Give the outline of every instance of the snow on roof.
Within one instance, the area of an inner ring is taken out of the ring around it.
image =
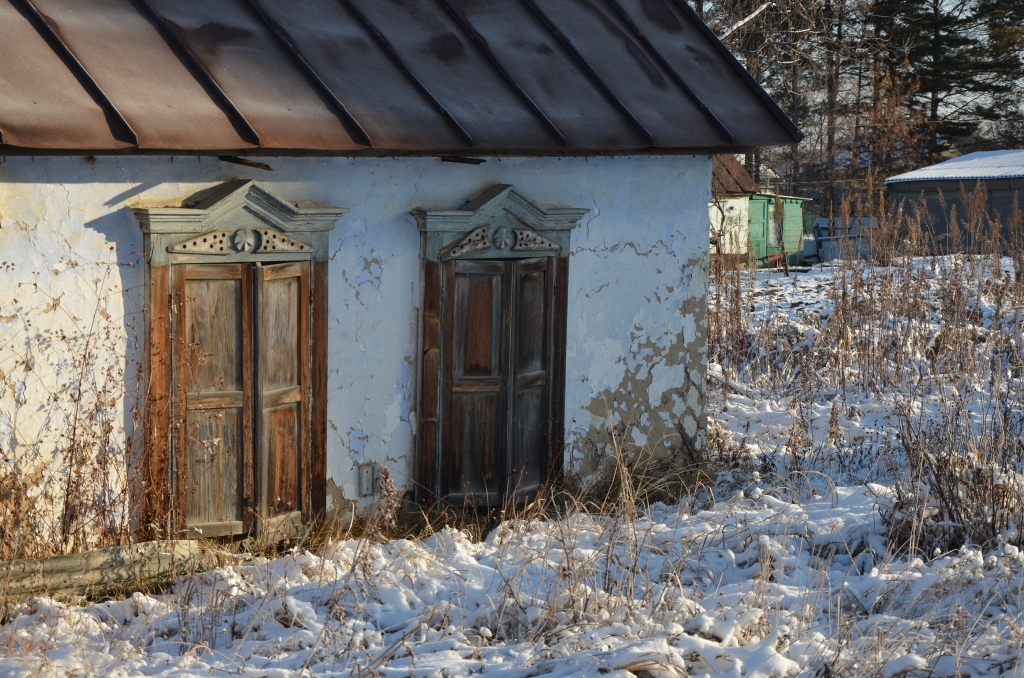
[[[986,179],[1003,179],[1024,177],[1024,149],[980,152],[972,153],[937,164],[921,168],[886,179],[885,185],[904,182],[930,180],[946,181]]]

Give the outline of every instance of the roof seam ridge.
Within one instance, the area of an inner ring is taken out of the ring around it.
[[[655,144],[653,136],[631,111],[611,90],[608,86],[585,60],[569,39],[533,0],[522,0],[547,29],[569,53],[580,68],[625,117],[644,135],[650,146]]]
[[[482,35],[469,23],[468,19],[462,14],[461,9],[452,4],[455,0],[438,0],[448,11],[462,30],[477,47],[496,71],[505,79],[507,84],[513,89],[555,137],[563,147],[568,147],[568,143],[565,137],[555,124],[522,88],[501,64],[490,49]]]
[[[427,98],[435,107],[439,114],[448,121],[471,147],[475,146],[475,142],[470,134],[448,109],[436,97],[418,77],[411,70],[384,35],[365,15],[348,0],[339,0],[348,10],[386,53],[423,96]]]
[[[262,147],[262,143],[258,134],[251,124],[224,91],[211,73],[207,70],[179,36],[171,28],[163,16],[146,0],[136,0],[146,11],[154,21],[160,34],[172,43],[172,48],[177,47],[184,55],[192,66],[201,73],[208,86],[213,88],[232,121],[233,125],[241,127],[239,136],[250,135],[250,139],[245,140],[258,146]]]
[[[283,28],[275,22],[255,0],[246,0],[248,5],[290,55],[300,66],[306,74],[329,100],[347,133],[354,142],[369,147],[373,147],[372,141],[365,129],[311,66],[291,40]]]
[[[128,142],[134,146],[138,146],[138,136],[135,131],[81,62],[46,19],[30,0],[19,0],[28,11],[37,30],[53,51],[55,44],[60,48],[54,52],[68,68],[99,107],[116,118],[123,126],[129,137]],[[112,125],[107,121],[108,129],[115,140],[122,141]]]

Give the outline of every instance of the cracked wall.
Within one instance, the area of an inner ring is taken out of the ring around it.
[[[410,209],[453,209],[489,183],[508,183],[540,204],[588,207],[592,210],[572,233],[569,280],[566,416],[567,463],[583,471],[593,467],[609,449],[608,421],[628,446],[647,446],[668,455],[694,454],[703,448],[706,356],[704,316],[709,216],[710,161],[706,157],[544,158],[489,158],[481,165],[445,163],[435,158],[268,158],[272,173],[206,158],[102,157],[94,158],[6,158],[0,167],[0,263],[0,323],[0,435],[8,438],[3,454],[55,455],[60,445],[46,423],[52,414],[52,393],[61,386],[60,351],[54,349],[28,374],[22,361],[65,336],[94,336],[98,329],[83,322],[102,311],[112,319],[94,369],[131,382],[141,323],[141,234],[127,206],[173,206],[200,190],[229,179],[256,179],[279,197],[350,208],[331,233],[327,460],[329,504],[367,506],[373,499],[357,497],[357,465],[369,462],[387,463],[400,488],[410,489],[414,472],[417,354],[420,294],[420,237]],[[115,397],[117,436],[128,445],[133,401],[129,387]],[[60,313],[44,308],[58,298]]]

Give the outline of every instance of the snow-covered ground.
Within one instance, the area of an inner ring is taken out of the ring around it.
[[[604,678],[698,676],[1023,676],[1024,553],[1007,541],[979,550],[968,545],[924,559],[893,555],[881,511],[892,511],[900,475],[900,413],[935,414],[950,392],[963,393],[965,384],[920,384],[942,356],[920,354],[917,370],[871,385],[856,365],[774,355],[754,365],[762,352],[818,354],[828,336],[837,282],[828,270],[785,277],[759,272],[743,293],[754,300],[743,314],[777,321],[767,350],[755,336],[743,360],[713,362],[711,404],[723,460],[714,496],[605,516],[575,514],[556,520],[506,521],[479,544],[448,528],[421,541],[342,541],[312,553],[301,551],[271,561],[249,560],[184,579],[168,594],[75,606],[38,598],[23,605],[0,630],[0,676],[410,676],[592,676]],[[1019,317],[985,307],[984,293],[975,302],[978,328],[1013,332]],[[910,319],[893,333],[921,333],[920,346],[930,345],[943,325],[941,302],[931,322]],[[998,399],[975,383],[973,414]],[[1012,372],[994,390],[1021,386]]]

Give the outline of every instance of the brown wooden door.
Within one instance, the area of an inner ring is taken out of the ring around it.
[[[260,492],[259,513],[267,522],[265,528],[277,529],[279,521],[289,519],[301,523],[302,498],[306,492],[306,451],[309,447],[308,433],[309,353],[308,330],[309,286],[307,262],[255,266],[257,362],[256,421],[257,478]]]
[[[173,377],[175,409],[174,446],[174,479],[180,525],[188,536],[230,535],[280,529],[282,521],[300,522],[308,490],[309,410],[309,265],[305,261],[265,266],[258,264],[186,264],[172,267]]]
[[[510,411],[510,489],[520,495],[533,494],[544,480],[547,472],[551,422],[549,414],[550,332],[551,290],[549,266],[553,259],[548,258],[516,262],[512,269],[513,289],[512,309],[514,318],[510,383],[512,401]]]
[[[184,265],[175,267],[174,277],[178,323],[174,336],[174,378],[178,413],[176,417],[176,485],[180,520],[192,535],[221,535],[243,533],[244,509],[251,500],[245,478],[252,435],[251,334],[251,286],[249,266],[242,264],[223,265]]]
[[[444,265],[445,333],[443,420],[438,492],[452,504],[497,505],[510,491],[522,496],[534,493],[546,477],[551,449],[551,401],[552,257],[521,260],[469,260],[448,262]]]

